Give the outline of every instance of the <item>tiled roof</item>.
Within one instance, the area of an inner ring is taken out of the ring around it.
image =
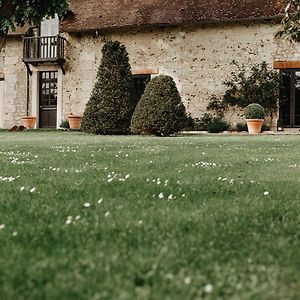
[[[98,30],[136,26],[171,25],[189,24],[206,23],[224,21],[230,21],[254,19],[267,19],[276,17],[280,14],[283,4],[287,0],[70,0],[71,14],[68,15],[62,23],[62,31],[70,32],[75,31]]]

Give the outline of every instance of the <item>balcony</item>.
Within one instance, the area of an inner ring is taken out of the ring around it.
[[[46,63],[52,63],[56,64],[60,66],[64,72],[63,66],[65,62],[65,47],[66,39],[58,35],[57,36],[37,37],[25,37],[23,47],[23,60],[30,71],[29,64],[34,65],[38,65]]]

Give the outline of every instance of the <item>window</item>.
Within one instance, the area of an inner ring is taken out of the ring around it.
[[[150,74],[146,74],[144,75],[132,75],[133,83],[132,98],[135,104],[137,105],[142,95],[143,94],[147,84],[149,83],[151,79],[151,75]]]

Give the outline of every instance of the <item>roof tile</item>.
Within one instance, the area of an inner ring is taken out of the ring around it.
[[[96,30],[118,28],[133,26],[173,25],[203,23],[223,21],[230,21],[263,18],[267,19],[278,16],[285,0],[187,0],[70,0],[72,14],[66,17],[62,24],[62,30],[67,32],[74,31]]]

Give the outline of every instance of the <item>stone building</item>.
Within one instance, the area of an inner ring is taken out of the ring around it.
[[[276,39],[275,34],[279,28],[282,0],[125,0],[121,1],[117,0],[70,0],[70,13],[59,23],[57,19],[44,21],[36,32],[35,37],[23,37],[25,29],[9,35],[5,46],[0,54],[0,127],[8,128],[21,123],[21,118],[28,113],[38,117],[37,127],[58,127],[68,114],[82,114],[94,84],[97,69],[100,63],[102,45],[108,40],[118,40],[125,45],[129,53],[135,85],[135,96],[139,97],[146,83],[150,78],[159,74],[168,74],[174,78],[188,111],[195,117],[201,117],[211,96],[223,94],[225,89],[223,82],[230,74],[233,69],[232,61],[248,66],[265,61],[271,66],[284,70],[287,75],[286,90],[288,90],[289,102],[281,109],[286,127],[300,127],[300,60],[300,46]]]

